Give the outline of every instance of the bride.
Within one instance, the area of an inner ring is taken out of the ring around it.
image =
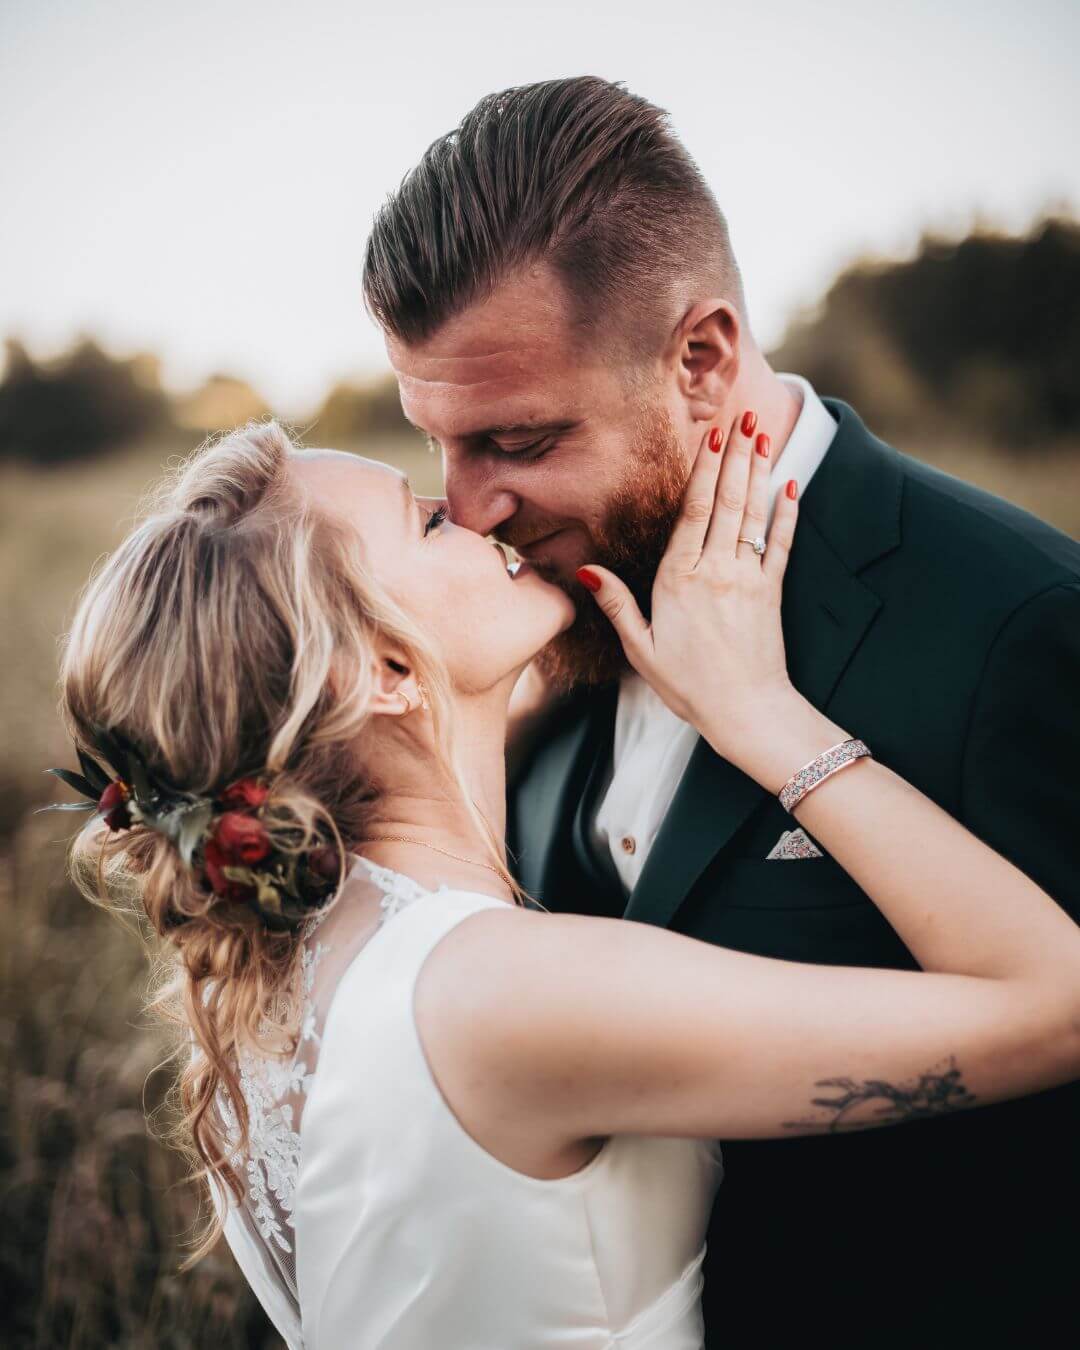
[[[779,617],[781,583],[798,511],[794,484],[780,499],[764,553],[753,522],[765,516],[767,466],[736,426],[703,440],[655,587],[650,625],[616,576],[587,569],[579,602],[603,606],[635,667],[717,752],[781,797],[795,819],[871,896],[923,968],[918,972],[815,966],[739,954],[641,923],[545,912],[515,884],[503,847],[506,738],[514,688],[535,654],[574,619],[569,595],[416,498],[395,468],[331,451],[299,450],[274,423],[248,426],[201,450],[163,486],[155,509],[108,560],[84,593],[63,653],[62,700],[83,773],[56,771],[97,809],[73,848],[73,867],[91,893],[134,902],[171,956],[172,982],[158,996],[185,1033],[181,1089],[186,1135],[198,1154],[216,1211],[197,1258],[221,1232],[289,1346],[488,1350],[690,1350],[701,1345],[700,1272],[707,1218],[723,1170],[718,1140],[883,1126],[1038,1091],[1080,1076],[1080,931],[1046,894],[896,775],[794,691],[787,677]]]

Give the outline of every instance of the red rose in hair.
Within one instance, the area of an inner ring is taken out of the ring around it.
[[[261,821],[254,817],[235,811],[228,811],[218,818],[212,841],[219,847],[230,862],[252,865],[264,859],[270,851],[271,846],[268,834]]]
[[[126,784],[117,779],[109,783],[99,799],[98,808],[110,830],[130,829],[133,823],[128,808],[128,799],[131,793]]]
[[[254,779],[247,778],[236,781],[226,788],[218,799],[224,807],[230,810],[256,809],[263,805],[269,794],[269,790]]]
[[[223,898],[233,901],[245,901],[255,894],[255,888],[241,883],[229,880],[224,874],[224,868],[235,863],[217,844],[212,837],[206,843],[204,849],[204,861],[207,877],[213,892]]]

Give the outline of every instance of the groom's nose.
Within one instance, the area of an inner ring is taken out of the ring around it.
[[[446,459],[444,463],[444,482],[445,500],[451,521],[486,537],[515,515],[520,505],[518,496],[502,486],[491,472],[479,466],[463,466]]]

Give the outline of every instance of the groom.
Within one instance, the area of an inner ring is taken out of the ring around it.
[[[774,449],[773,494],[795,479],[804,501],[784,591],[784,624],[792,681],[811,701],[1043,886],[1075,917],[1080,913],[1080,547],[1028,515],[904,456],[875,438],[850,406],[770,367],[755,340],[723,214],[659,109],[598,78],[577,78],[514,89],[483,99],[454,132],[436,142],[378,215],[365,259],[365,300],[383,328],[407,417],[441,447],[451,519],[510,545],[578,601],[579,619],[538,658],[547,678],[567,694],[539,747],[511,785],[508,835],[522,884],[550,909],[606,914],[665,926],[719,945],[784,960],[915,969],[914,960],[872,902],[836,863],[799,834],[777,800],[717,755],[627,667],[611,625],[574,577],[579,564],[603,563],[628,581],[644,611],[700,436],[752,409]],[[800,1346],[809,1335],[835,1346],[1053,1345],[1080,1335],[1073,1287],[1080,1248],[1080,1084],[953,1117],[934,1114],[930,1083],[850,1085],[850,1091],[887,1096],[912,1123],[889,1129],[788,1140],[723,1142],[726,1170],[707,1244],[705,1310],[710,1345],[735,1349]],[[807,1083],[807,1097],[835,1098],[848,1088]]]

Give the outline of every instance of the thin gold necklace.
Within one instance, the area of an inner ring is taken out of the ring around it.
[[[366,836],[363,843],[382,841],[406,842],[430,848],[454,859],[467,863],[484,867],[492,871],[502,879],[502,873],[493,865],[458,855],[426,841],[404,836]]]

